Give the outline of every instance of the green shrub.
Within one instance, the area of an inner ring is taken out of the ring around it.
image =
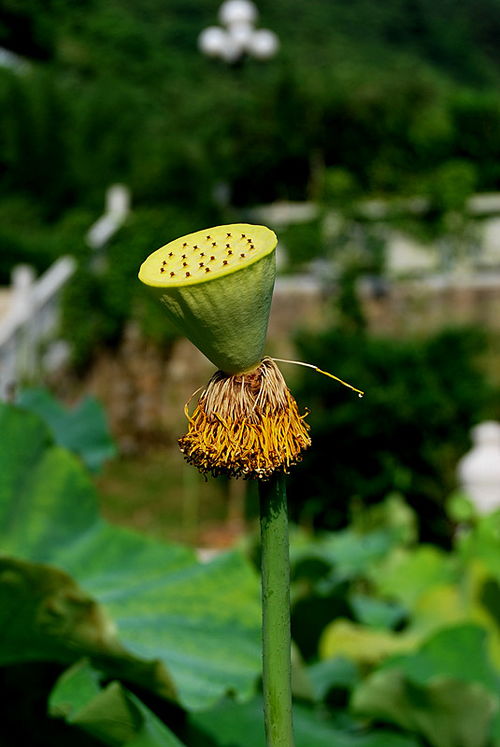
[[[324,255],[325,248],[323,238],[321,234],[321,225],[319,220],[315,220],[309,222],[289,225],[286,229],[280,231],[280,241],[286,249],[287,257],[287,269],[294,270],[300,269],[305,265],[315,259]]]
[[[7,707],[0,728],[0,743],[43,747],[72,744],[87,747],[141,744],[145,747],[265,747],[261,699],[257,693],[260,659],[258,579],[240,549],[221,554],[208,563],[198,563],[193,549],[148,538],[100,518],[95,488],[81,461],[66,449],[68,432],[65,425],[56,445],[47,425],[32,411],[0,403],[0,422],[6,445],[0,452],[0,625],[0,696]],[[470,509],[449,551],[416,543],[418,518],[400,495],[393,495],[369,510],[358,511],[347,529],[314,537],[302,530],[292,530],[291,554],[294,651],[293,664],[294,716],[297,747],[452,747],[493,747],[500,738],[499,680],[500,512],[479,518]],[[72,449],[92,446],[78,426],[89,434],[89,410],[82,407],[72,413]],[[45,398],[30,401],[49,415],[53,432],[60,430],[61,416]]]
[[[0,200],[0,284],[9,284],[12,270],[16,265],[25,263],[31,265],[37,274],[41,274],[56,260],[63,254],[80,254],[84,245],[84,235],[93,220],[93,213],[83,210],[73,210],[65,214],[64,218],[54,224],[44,222],[39,206],[25,197],[14,196]]]
[[[368,504],[376,502],[394,489],[403,491],[420,517],[423,538],[446,543],[450,533],[450,526],[443,512],[443,502],[455,485],[455,471],[458,458],[467,450],[469,428],[492,411],[492,390],[481,370],[478,361],[486,343],[485,334],[475,329],[454,329],[423,339],[402,340],[385,338],[372,338],[356,332],[349,333],[333,328],[317,335],[303,334],[298,339],[299,359],[312,362],[325,370],[334,372],[367,392],[362,402],[341,387],[333,386],[331,380],[306,374],[296,392],[299,402],[310,409],[313,444],[290,484],[291,504],[295,517],[309,520],[320,526],[334,528],[346,523],[349,500],[354,498]]]

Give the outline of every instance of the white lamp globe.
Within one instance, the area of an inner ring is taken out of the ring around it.
[[[225,48],[227,44],[227,33],[219,27],[211,26],[203,30],[198,37],[198,46],[202,53],[211,57],[223,57]]]
[[[219,19],[222,24],[229,26],[242,23],[251,24],[255,23],[257,16],[257,10],[254,4],[248,0],[226,0],[221,6],[219,12]]]
[[[275,33],[266,29],[261,29],[254,32],[247,50],[255,57],[262,60],[268,59],[275,55],[279,48],[279,39]]]
[[[227,33],[226,38],[225,45],[222,53],[222,57],[227,64],[232,64],[238,61],[241,57],[244,50],[243,49],[238,41],[232,37],[231,33]]]
[[[249,50],[251,46],[253,36],[255,32],[252,26],[246,23],[238,23],[230,26],[228,33],[231,38],[238,47],[242,53]]]

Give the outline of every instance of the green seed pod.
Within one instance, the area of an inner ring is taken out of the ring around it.
[[[139,279],[157,293],[175,327],[184,335],[218,368],[228,374],[240,374],[255,369],[262,360],[276,271],[275,262],[276,235],[268,227],[245,224],[232,224],[206,229],[178,238],[149,255],[140,268]]]

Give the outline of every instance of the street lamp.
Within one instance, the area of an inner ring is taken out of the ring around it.
[[[279,47],[279,40],[276,34],[268,29],[255,29],[258,14],[256,6],[249,0],[225,0],[219,10],[219,21],[222,26],[210,26],[203,30],[199,36],[198,41],[199,48],[205,55],[221,59],[230,64],[236,64],[248,56],[261,60],[266,60],[275,55]]]

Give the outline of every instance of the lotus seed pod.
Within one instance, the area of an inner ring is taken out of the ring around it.
[[[149,255],[140,268],[139,279],[153,290],[163,304],[169,317],[177,329],[191,341],[217,368],[228,374],[238,374],[253,370],[259,365],[263,354],[276,271],[275,262],[276,235],[268,227],[245,224],[231,224],[207,229],[178,238]]]

